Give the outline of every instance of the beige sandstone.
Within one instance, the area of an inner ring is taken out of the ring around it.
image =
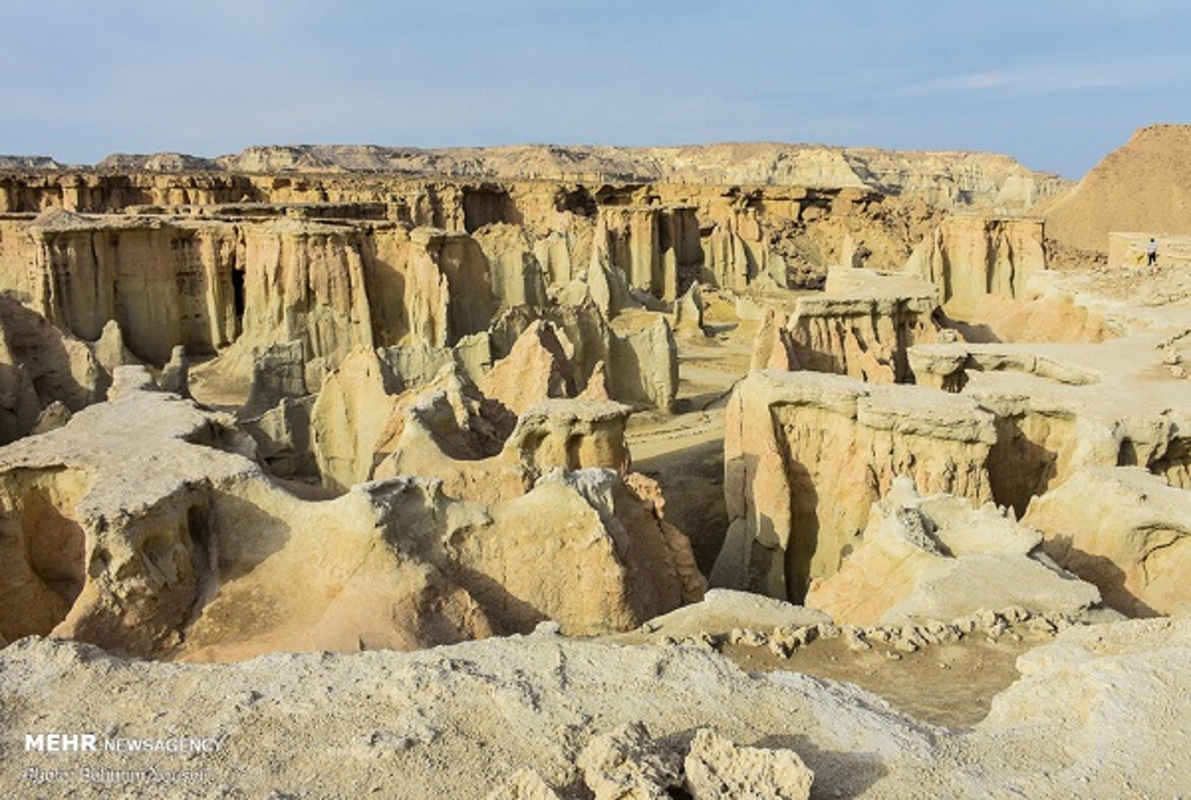
[[[702,728],[696,734],[684,763],[687,788],[692,798],[699,800],[711,800],[779,798],[783,800],[805,800],[810,797],[814,775],[794,750],[737,747],[712,731]]]
[[[838,624],[893,625],[958,618],[980,610],[1015,607],[1034,613],[1052,612],[1074,617],[1100,602],[1100,595],[1094,586],[1063,574],[1037,554],[1043,537],[1035,531],[1016,524],[989,505],[975,509],[968,500],[944,495],[920,497],[908,478],[897,478],[889,494],[873,505],[861,544],[849,556],[835,575],[811,585],[805,604],[828,613]]]
[[[968,399],[923,388],[876,386],[844,377],[806,372],[759,372],[752,372],[736,388],[729,403],[725,425],[725,494],[731,526],[711,577],[712,585],[760,591],[780,599],[801,600],[810,579],[830,577],[859,542],[869,506],[887,492],[898,475],[911,476],[920,492],[949,492],[982,503],[993,497],[986,462],[996,438],[993,416]]]
[[[685,537],[665,525],[653,500],[639,498],[614,471],[560,473],[512,501],[485,505],[447,498],[434,478],[405,478],[362,484],[333,502],[306,502],[271,484],[246,455],[254,448],[228,417],[212,415],[173,395],[133,387],[149,381],[122,368],[117,374],[118,399],[81,410],[66,427],[17,443],[3,453],[0,485],[5,497],[6,585],[14,587],[0,608],[0,631],[6,639],[37,633],[80,639],[133,655],[228,660],[279,650],[410,648],[530,628],[542,619],[557,619],[564,629],[581,634],[630,627],[701,595]]]
[[[905,267],[906,272],[920,275],[938,286],[942,307],[951,315],[964,319],[978,307],[983,297],[990,294],[1016,298],[1022,295],[1031,276],[1047,268],[1043,239],[1043,223],[1038,220],[951,217],[943,221],[933,234],[916,247]]]
[[[1087,796],[1163,795],[1186,781],[1191,762],[1179,739],[1188,721],[1186,661],[1191,635],[1187,620],[1165,619],[1071,628],[1020,661],[1024,677],[995,699],[989,719],[962,731],[917,723],[856,686],[788,672],[746,674],[717,654],[691,647],[615,646],[546,635],[468,643],[418,653],[278,654],[229,666],[126,663],[82,644],[29,638],[0,652],[5,731],[78,729],[148,738],[184,735],[223,737],[221,751],[184,760],[155,754],[96,754],[92,767],[134,769],[156,764],[207,769],[205,792],[265,795],[301,786],[312,794],[337,795],[360,790],[382,794],[413,786],[420,793],[478,799],[531,770],[541,780],[522,782],[560,794],[585,790],[577,759],[592,740],[626,724],[644,724],[654,741],[689,755],[693,729],[705,728],[741,748],[724,774],[739,776],[753,760],[745,748],[770,751],[761,763],[793,763],[793,751],[814,775],[813,792],[846,796]],[[0,791],[24,794],[23,769],[44,762],[44,754],[16,751],[0,776]],[[258,769],[264,743],[285,756],[270,770]],[[82,797],[107,796],[111,787],[77,783],[71,788]]]
[[[1033,500],[1024,521],[1044,532],[1044,548],[1056,562],[1099,587],[1107,604],[1128,615],[1183,614],[1191,607],[1191,595],[1186,586],[1191,528],[1191,495],[1187,490],[1168,486],[1163,480],[1136,467],[1124,468],[1098,467],[1080,470],[1059,488]]]
[[[501,403],[516,415],[535,403],[554,397],[570,397],[576,394],[571,358],[574,348],[559,338],[559,333],[550,322],[534,321],[518,338],[508,356],[498,361],[488,373],[479,381],[478,386],[486,396]]]

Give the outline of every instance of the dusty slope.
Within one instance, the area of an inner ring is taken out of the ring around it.
[[[86,645],[29,638],[0,653],[0,794],[7,796],[110,796],[333,797],[351,793],[390,797],[484,797],[518,768],[530,767],[563,797],[587,797],[576,757],[593,738],[627,722],[643,722],[664,748],[684,753],[698,728],[710,728],[738,743],[795,750],[815,772],[813,797],[1094,797],[1165,796],[1191,781],[1191,751],[1186,746],[1191,676],[1183,667],[1191,652],[1191,629],[1186,621],[1156,620],[1070,629],[1054,643],[1018,659],[1025,677],[995,699],[989,719],[966,733],[918,723],[854,686],[793,673],[745,674],[721,657],[690,647],[618,646],[540,636],[517,640],[489,640],[410,654],[374,652],[351,655],[273,655],[235,666],[188,666],[117,661]],[[104,752],[104,741],[180,737],[219,739],[219,752]],[[24,749],[25,733],[94,733],[100,746],[95,754],[34,752]],[[34,785],[29,768],[56,775],[50,784]],[[143,777],[148,767],[176,771]]]
[[[1054,202],[1045,214],[1048,237],[1067,247],[1090,251],[1107,252],[1110,231],[1141,231],[1162,234],[1191,234],[1191,125],[1155,125],[1138,130],[1124,146],[1108,155],[1088,173],[1070,194]]]

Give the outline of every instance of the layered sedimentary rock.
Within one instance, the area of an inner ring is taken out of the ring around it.
[[[753,371],[734,389],[725,420],[725,493],[731,525],[711,577],[713,585],[754,590],[784,599],[801,600],[811,579],[830,577],[860,541],[870,505],[886,493],[898,475],[909,475],[921,493],[946,492],[984,503],[993,497],[986,461],[996,438],[994,418],[969,399],[914,387],[876,386],[840,376],[803,372]]]
[[[812,584],[805,603],[829,614],[837,622],[858,625],[903,625],[908,623],[956,619],[984,609],[1021,608],[1032,613],[1057,613],[1074,617],[1101,601],[1096,587],[1062,574],[1043,558],[1035,557],[1043,538],[1037,531],[1012,522],[990,505],[977,509],[967,499],[940,495],[920,498],[908,478],[897,478],[889,494],[873,506],[861,542],[834,576]]]
[[[286,183],[300,183],[308,175],[335,173],[398,173],[516,180],[528,177],[537,180],[635,183],[665,181],[686,184],[722,185],[737,184],[824,187],[866,187],[893,194],[926,193],[934,202],[1022,209],[1070,185],[1057,176],[1029,171],[1007,156],[971,152],[882,151],[878,149],[768,143],[729,143],[698,146],[637,148],[530,145],[504,147],[430,149],[315,145],[250,147],[240,153],[205,159],[173,153],[111,156],[99,165],[102,171],[115,170],[150,173],[166,170],[222,170],[229,174],[300,173],[296,178],[282,178]],[[22,159],[5,156],[0,168],[60,168],[52,159]],[[196,186],[219,175],[190,175]],[[134,183],[129,189],[145,191]]]
[[[759,329],[754,344],[753,368],[801,369],[845,375],[873,383],[904,383],[913,380],[907,351],[917,344],[937,339],[937,327],[932,319],[938,302],[934,288],[922,281],[854,269],[829,271],[826,289],[822,295],[802,296],[798,298],[793,312],[771,311]]]
[[[699,243],[699,227],[694,207],[628,207],[612,206],[601,209],[597,220],[593,258],[603,259],[623,272],[632,286],[667,301],[673,301],[678,295],[679,274],[698,267],[704,258]]]
[[[84,342],[53,327],[41,316],[9,298],[0,297],[0,441],[8,442],[34,431],[43,410],[53,405],[59,406],[68,413],[77,411],[89,404],[104,399],[112,380],[112,372],[118,366],[135,361],[123,347],[119,329],[113,322],[106,325],[95,343]]]
[[[1023,521],[1043,531],[1046,551],[1062,566],[1099,587],[1107,604],[1128,615],[1183,614],[1191,607],[1191,593],[1185,581],[1191,554],[1191,492],[1167,485],[1161,478],[1137,468],[1098,467],[1080,470],[1060,487],[1033,501]]]
[[[951,217],[944,220],[935,231],[917,246],[905,266],[905,271],[923,276],[938,287],[942,304],[949,314],[962,318],[971,313],[987,294],[1016,298],[1023,295],[1030,277],[1046,268],[1042,221],[1026,219],[990,219],[974,217]]]
[[[0,608],[0,632],[7,640],[34,633],[81,639],[127,654],[230,660],[279,649],[351,649],[374,646],[408,649],[502,632],[522,631],[549,617],[575,633],[630,627],[700,595],[686,538],[665,524],[653,500],[641,498],[615,471],[564,471],[523,488],[515,500],[485,504],[448,498],[437,479],[400,477],[358,486],[334,501],[305,502],[271,484],[251,459],[252,443],[227,416],[212,415],[173,395],[134,388],[139,376],[120,372],[118,399],[82,410],[63,428],[16,443],[1,455],[0,490],[4,495],[3,540],[7,592]]]
[[[160,216],[95,217],[54,210],[32,221],[3,220],[0,290],[40,313],[65,332],[85,340],[99,339],[106,323],[116,319],[132,352],[151,363],[164,364],[179,344],[192,356],[220,355],[218,365],[203,368],[248,383],[254,353],[281,342],[300,342],[306,382],[314,387],[355,348],[403,347],[406,353],[459,350],[453,357],[477,377],[493,362],[488,330],[502,312],[517,308],[550,310],[545,272],[526,229],[502,223],[485,224],[475,233],[356,220],[348,222],[293,218],[288,207],[281,218],[234,217]],[[655,387],[655,377],[620,373],[655,361],[657,336],[642,337],[634,324],[624,336],[613,335],[601,321],[598,342],[592,342],[614,379],[613,392],[631,402],[667,406],[673,399],[673,386]],[[630,297],[613,303],[612,287],[626,278],[610,264],[603,312],[609,317],[634,304]],[[642,254],[674,266],[678,244],[659,240],[645,246],[663,248]],[[417,370],[423,380],[447,359],[434,358],[435,368]]]

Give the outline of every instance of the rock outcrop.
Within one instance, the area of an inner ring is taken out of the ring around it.
[[[810,797],[814,775],[794,750],[739,747],[708,729],[700,729],[696,734],[684,762],[686,788],[693,798],[712,800],[779,798],[794,800],[805,800]]]
[[[700,759],[738,792],[751,785],[776,798],[781,775],[806,777],[792,754],[813,773],[813,792],[846,796],[1084,796],[1090,791],[1113,796],[1164,795],[1191,775],[1191,759],[1178,737],[1191,721],[1186,661],[1191,655],[1191,623],[1182,618],[1073,627],[1017,661],[1023,677],[994,699],[989,717],[970,729],[956,730],[916,722],[859,687],[789,671],[747,674],[714,653],[690,646],[617,646],[548,635],[464,643],[421,653],[278,654],[233,665],[166,665],[118,659],[80,643],[31,638],[0,651],[4,736],[23,736],[23,731],[94,731],[98,736],[155,739],[190,736],[219,741],[219,753],[96,752],[86,762],[92,770],[189,770],[204,793],[264,796],[301,786],[319,796],[403,792],[478,799],[512,783],[561,796],[590,791],[577,761],[594,741],[626,726],[644,726],[653,744],[641,748]],[[47,754],[17,748],[0,775],[0,793],[28,795],[26,769],[45,765]],[[73,770],[65,785],[81,797],[109,797],[112,785],[75,780]],[[287,756],[269,770],[259,769],[262,742]],[[699,771],[684,766],[686,793],[701,798],[688,776]]]
[[[1100,467],[1080,470],[1060,487],[1032,501],[1024,521],[1043,532],[1045,550],[1057,563],[1098,587],[1108,605],[1128,615],[1183,614],[1191,607],[1191,594],[1184,579],[1191,553],[1191,492],[1169,486],[1161,478],[1137,468]]]
[[[905,266],[905,271],[924,277],[938,288],[943,308],[951,315],[963,319],[971,314],[988,294],[1013,298],[1021,297],[1031,276],[1047,268],[1042,221],[1026,219],[989,219],[974,217],[951,217],[944,220],[934,232],[916,247]]]
[[[923,281],[864,270],[841,269],[828,272],[826,291],[821,296],[800,296],[791,314],[769,308],[754,341],[752,367],[764,369],[800,369],[845,375],[872,383],[906,383],[913,379],[908,356],[909,349],[917,344],[934,341],[938,336],[933,317],[937,304],[935,288]]]
[[[813,373],[754,371],[736,387],[730,400],[725,423],[725,496],[731,521],[724,546],[710,578],[713,585],[758,591],[780,598],[800,602],[811,579],[830,577],[860,542],[869,507],[889,490],[894,479],[902,474],[912,477],[920,493],[947,492],[983,503],[993,498],[986,462],[996,439],[994,417],[967,398],[915,387],[876,386],[840,376]]]
[[[437,479],[402,477],[360,485],[334,501],[306,502],[273,485],[250,459],[252,440],[237,430],[231,418],[204,412],[178,396],[135,388],[133,377],[118,370],[117,399],[81,410],[65,427],[14,444],[0,454],[0,491],[5,499],[2,521],[6,593],[0,607],[0,634],[7,638],[51,633],[135,655],[227,660],[278,650],[393,648],[410,649],[502,632],[527,631],[543,619],[556,619],[567,632],[586,633],[628,628],[701,595],[685,537],[665,524],[654,501],[637,494],[614,470],[557,471],[506,502],[476,503],[446,497]]]
[[[1060,573],[1044,558],[1039,558],[1042,535],[1005,517],[990,505],[975,509],[968,500],[944,495],[920,497],[907,477],[897,478],[889,494],[873,506],[861,544],[850,554],[836,574],[820,582],[813,582],[806,598],[807,605],[826,612],[839,624],[866,625],[897,625],[955,619],[985,609],[1017,607],[1035,614],[1056,613],[1075,618],[1101,600],[1096,587]]]

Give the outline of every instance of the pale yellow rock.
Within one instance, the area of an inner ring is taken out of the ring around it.
[[[311,413],[312,446],[324,486],[341,490],[368,479],[372,474],[375,456],[387,423],[399,403],[400,382],[370,348],[354,351],[323,383]]]
[[[0,599],[0,633],[8,640],[33,633],[75,638],[136,656],[227,661],[279,650],[415,649],[498,633],[527,632],[544,619],[556,619],[566,632],[585,634],[628,629],[701,596],[702,586],[691,584],[689,542],[664,524],[656,499],[637,495],[616,470],[584,469],[548,478],[506,500],[478,503],[451,499],[436,478],[398,478],[361,484],[335,500],[303,501],[270,482],[251,459],[252,444],[228,417],[202,411],[188,401],[126,381],[118,400],[83,408],[65,427],[15,443],[0,453],[0,550],[0,569],[7,591]]]
[[[666,751],[652,740],[646,727],[640,723],[629,723],[592,739],[580,754],[577,765],[583,773],[584,781],[596,800],[665,800],[673,796],[671,790],[681,787],[682,760],[678,754]]]
[[[1099,587],[1106,604],[1128,615],[1182,614],[1191,609],[1191,595],[1184,579],[1191,554],[1191,497],[1186,489],[1170,487],[1161,478],[1137,468],[1098,467],[1080,470],[1059,488],[1033,500],[1023,521],[1043,531],[1045,551],[1060,565]]]
[[[836,623],[859,625],[903,625],[934,620],[951,620],[983,610],[1018,607],[1034,613],[1056,613],[1075,618],[1101,601],[1096,587],[1064,575],[1035,553],[1043,538],[1034,530],[1016,524],[988,505],[977,510],[967,499],[945,496],[919,497],[908,478],[898,478],[888,495],[873,506],[861,544],[846,558],[837,574],[811,585],[805,604],[829,614]]]
[[[815,776],[795,751],[739,747],[709,729],[701,728],[697,732],[684,762],[685,786],[693,800],[804,800],[809,797]]]
[[[949,217],[943,221],[933,234],[918,245],[905,266],[905,271],[922,276],[937,286],[944,309],[962,319],[971,313],[987,294],[1021,297],[1031,276],[1047,268],[1044,246],[1043,224],[1040,220]]]
[[[543,305],[546,301],[546,285],[533,244],[523,227],[502,223],[495,223],[484,227],[474,233],[473,237],[489,261],[493,295],[497,297],[502,307],[521,305]],[[472,291],[471,287],[459,286],[454,291],[467,292]]]
[[[528,768],[523,768],[513,773],[487,795],[486,800],[559,800],[557,793],[553,791],[536,772]]]
[[[876,386],[845,377],[807,372],[753,372],[736,386],[726,411],[724,492],[731,526],[710,578],[713,586],[759,591],[777,598],[800,602],[811,579],[834,575],[845,556],[857,546],[867,519],[867,507],[887,492],[898,475],[912,476],[918,490],[925,493],[949,492],[983,503],[992,498],[986,462],[996,438],[993,416],[969,399],[917,387]]]
[[[570,358],[553,325],[539,320],[530,325],[519,337],[508,355],[496,362],[488,373],[479,381],[478,386],[486,396],[501,403],[516,415],[536,403],[550,398],[573,397],[576,393]]]

